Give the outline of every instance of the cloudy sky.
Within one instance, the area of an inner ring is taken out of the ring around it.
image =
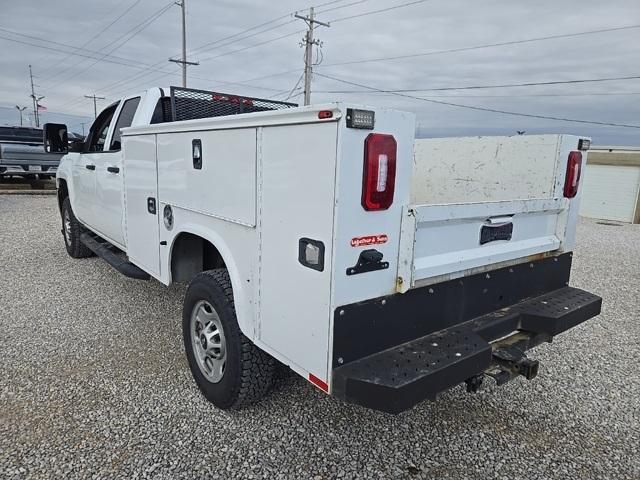
[[[600,145],[640,145],[640,128],[599,125],[511,115],[446,105],[432,101],[533,115],[640,127],[640,79],[581,81],[640,76],[640,3],[636,0],[482,0],[315,0],[319,20],[332,23],[329,28],[319,27],[316,33],[322,44],[313,84],[313,103],[338,100],[399,108],[417,113],[420,137],[498,134],[513,134],[517,131],[588,134]],[[162,0],[61,0],[54,2],[38,0],[0,1],[0,63],[2,84],[0,91],[0,124],[16,124],[20,120],[15,105],[30,106],[28,65],[32,64],[38,94],[44,96],[44,121],[63,121],[80,133],[84,122],[91,122],[94,104],[83,96],[94,93],[107,98],[98,102],[99,109],[121,96],[153,86],[180,85],[180,68],[167,59],[180,53],[180,8]],[[201,64],[189,69],[189,86],[258,97],[301,100],[302,50],[299,46],[305,24],[290,14],[307,10],[313,0],[186,0],[189,58]],[[575,81],[582,82],[508,87],[503,85]],[[412,90],[403,96],[370,90]]]

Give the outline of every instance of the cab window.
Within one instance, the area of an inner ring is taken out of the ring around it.
[[[106,139],[113,116],[118,105],[118,102],[104,109],[97,118],[91,128],[88,140],[88,147],[86,150],[89,152],[101,152],[105,150],[105,145]]]
[[[126,100],[124,103],[117,121],[115,127],[110,147],[110,150],[121,150],[121,129],[126,128],[131,126],[134,116],[141,99],[140,96]]]

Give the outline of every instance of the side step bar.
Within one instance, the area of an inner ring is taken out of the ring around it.
[[[150,280],[150,275],[132,263],[128,261],[124,255],[116,253],[112,250],[113,246],[105,241],[100,241],[99,238],[87,233],[83,233],[80,238],[81,242],[115,269],[122,274],[128,277],[141,280]]]

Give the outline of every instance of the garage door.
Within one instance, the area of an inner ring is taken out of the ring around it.
[[[627,222],[633,222],[640,186],[640,167],[632,166],[620,166],[588,164],[585,170],[580,215],[593,218],[606,219]]]

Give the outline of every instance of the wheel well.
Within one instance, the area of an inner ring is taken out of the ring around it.
[[[199,273],[203,271],[218,268],[227,268],[219,251],[212,243],[205,239],[196,235],[189,233],[181,233],[175,240],[173,245],[171,257],[171,266],[172,280],[175,282],[182,282],[189,281]]]
[[[69,197],[67,184],[65,180],[60,179],[59,181],[58,179],[57,198],[58,200],[59,210],[62,211],[62,205],[65,199],[65,198]]]

